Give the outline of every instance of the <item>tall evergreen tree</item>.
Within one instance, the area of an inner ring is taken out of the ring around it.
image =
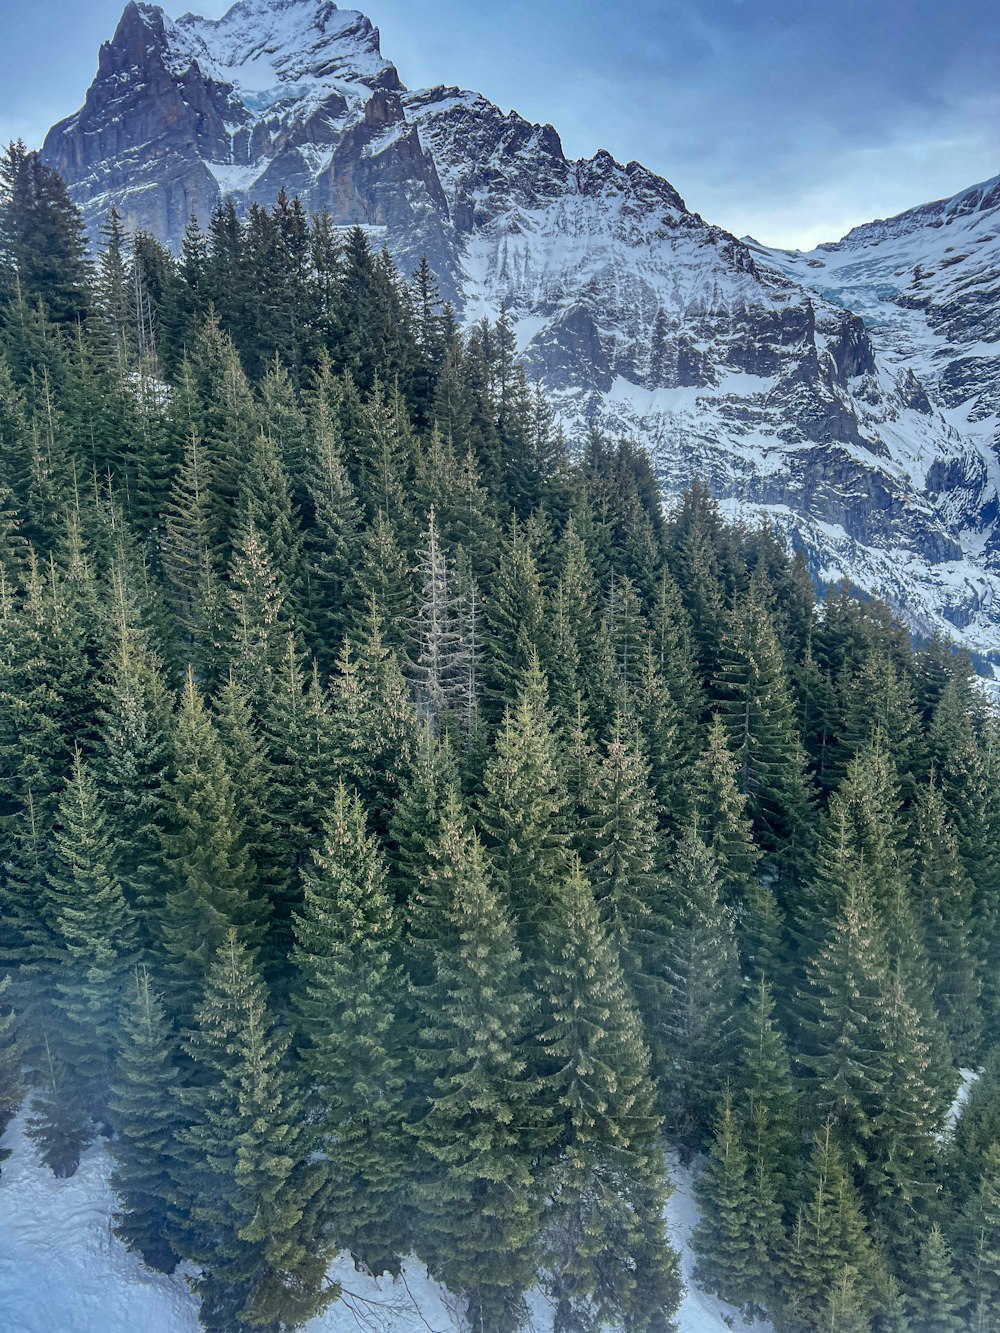
[[[332,1237],[377,1275],[387,1266],[395,1271],[407,1246],[406,1178],[411,1150],[404,1133],[402,1072],[397,1048],[399,1012],[403,991],[397,962],[398,927],[387,884],[384,861],[366,829],[361,803],[338,784],[321,844],[304,876],[305,891],[302,909],[295,919],[296,1006],[304,1078],[313,1106],[311,1119],[327,1157],[322,1209]]]
[[[536,953],[539,925],[553,909],[556,891],[567,866],[566,795],[557,766],[556,743],[547,703],[546,682],[534,658],[514,709],[507,708],[484,779],[484,792],[481,804],[481,825],[501,889],[505,894],[522,944],[529,953]]]
[[[276,1032],[264,988],[256,974],[251,956],[231,926],[212,958],[187,1051],[196,1075],[180,1093],[188,1120],[179,1137],[185,1155],[175,1198],[187,1216],[176,1237],[179,1254],[201,1268],[194,1285],[201,1298],[200,1319],[206,1330],[233,1333],[260,1328],[296,1328],[322,1311],[339,1292],[324,1282],[328,1255],[316,1209],[322,1174],[312,1156],[312,1132],[284,1060],[287,1038]]]
[[[197,1002],[210,960],[232,927],[247,946],[257,945],[263,937],[263,925],[249,891],[251,876],[244,849],[242,829],[237,821],[232,777],[227,770],[218,733],[190,673],[181,700],[173,743],[173,775],[168,787],[169,820],[163,843],[167,885],[157,926],[163,952],[164,979],[177,1012],[190,1016]]]
[[[44,893],[58,951],[51,960],[53,1022],[48,1036],[52,1051],[51,1074],[57,1060],[61,1070],[58,1124],[50,1125],[41,1107],[32,1125],[32,1136],[45,1150],[49,1133],[63,1140],[69,1114],[76,1119],[79,1149],[86,1145],[94,1129],[104,1128],[108,1121],[108,1103],[119,1024],[122,993],[137,951],[136,924],[114,870],[109,834],[97,787],[88,768],[77,751],[74,768],[58,806],[54,840],[54,853]]]
[[[561,895],[560,910],[544,927],[546,967],[544,978],[546,1013],[539,1036],[551,1068],[545,1079],[545,1095],[553,1100],[558,1134],[546,1186],[551,1199],[545,1226],[545,1266],[556,1309],[554,1326],[562,1330],[593,1330],[612,1324],[637,1330],[667,1329],[681,1293],[676,1257],[666,1237],[662,1216],[667,1193],[658,1138],[659,1123],[642,1027],[611,939],[602,927],[592,890],[577,865],[570,873]]]
[[[660,948],[655,970],[662,976],[662,999],[646,1016],[667,1131],[687,1156],[700,1147],[709,1134],[715,1107],[725,1084],[726,1071],[734,1043],[734,1003],[739,987],[738,967],[730,912],[721,902],[718,869],[710,852],[694,833],[688,833],[677,849],[674,864],[667,877],[665,896],[672,929]]]
[[[454,1291],[466,1295],[468,1324],[484,1333],[511,1333],[525,1322],[524,1292],[532,1281],[541,1202],[535,1167],[545,1125],[523,1048],[532,1003],[521,982],[521,965],[512,925],[489,879],[478,840],[452,816],[447,816],[439,834],[436,859],[447,886],[447,904],[441,925],[445,933],[435,957],[435,972],[417,1059],[432,1079],[425,1104],[412,1126],[418,1153],[413,1201],[421,1220],[417,1243],[432,1272]]]
[[[119,1200],[114,1231],[127,1247],[137,1251],[150,1267],[171,1273],[178,1259],[169,1239],[177,1224],[169,1209],[174,1190],[171,1167],[179,1118],[173,1094],[178,1080],[174,1035],[167,1021],[161,1000],[153,989],[146,968],[135,969],[131,1001],[122,1021],[122,1035],[110,1103],[118,1131],[110,1146],[115,1165],[111,1181]]]

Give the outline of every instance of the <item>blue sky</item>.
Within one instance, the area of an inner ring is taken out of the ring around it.
[[[712,222],[775,244],[804,246],[839,236],[852,225],[948,194],[1000,172],[1000,5],[991,0],[741,0],[620,0],[616,4],[579,0],[371,0],[361,6],[381,29],[383,49],[411,88],[443,82],[473,87],[533,120],[554,123],[571,155],[589,155],[604,146],[621,160],[638,159],[670,179],[691,206]],[[111,35],[125,0],[0,0],[0,143],[18,135],[37,144],[50,123],[76,109],[93,74],[99,42]],[[213,18],[226,10],[227,3],[173,4],[163,6],[175,16],[194,6]]]

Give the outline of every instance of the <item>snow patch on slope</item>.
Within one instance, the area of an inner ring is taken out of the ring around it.
[[[57,1180],[40,1162],[26,1134],[24,1113],[11,1124],[3,1141],[11,1151],[0,1176],[0,1327],[7,1333],[200,1333],[196,1302],[181,1271],[170,1277],[150,1271],[114,1237],[110,1223],[116,1199],[109,1185],[111,1162],[106,1150],[97,1144],[84,1153],[78,1172],[68,1180]],[[399,1280],[369,1278],[356,1272],[345,1255],[332,1265],[328,1276],[343,1285],[344,1298],[307,1326],[306,1333],[358,1333],[359,1327],[375,1333],[460,1333],[463,1324],[454,1298],[429,1277],[422,1263],[408,1261]],[[679,1333],[726,1333],[727,1329],[753,1328],[765,1333],[769,1325],[745,1325],[731,1308],[689,1286],[678,1319]],[[691,1191],[691,1172],[673,1164],[676,1188],[667,1210],[673,1242],[681,1248],[685,1277],[689,1279],[693,1261],[686,1244],[698,1217]],[[530,1297],[531,1333],[551,1333],[551,1304],[537,1291]]]

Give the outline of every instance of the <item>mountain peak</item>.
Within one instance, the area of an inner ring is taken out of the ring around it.
[[[242,94],[258,97],[293,85],[337,81],[374,87],[399,88],[396,69],[382,57],[379,33],[367,17],[357,11],[340,9],[329,0],[240,0],[222,18],[213,20],[188,13],[171,26],[170,41],[179,57],[196,59],[203,73],[218,82],[231,84]]]

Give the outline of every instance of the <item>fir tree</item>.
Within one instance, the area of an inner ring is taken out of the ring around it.
[[[110,1147],[116,1165],[111,1181],[120,1202],[115,1217],[115,1232],[128,1248],[138,1251],[149,1266],[164,1272],[172,1272],[178,1260],[169,1239],[177,1223],[169,1214],[174,1185],[170,1166],[179,1122],[173,1095],[178,1079],[173,1034],[166,1020],[162,1003],[153,989],[146,968],[136,968],[130,1005],[123,1018],[122,1037],[110,1103],[119,1130]]]
[[[453,816],[445,818],[437,844],[437,862],[446,885],[447,903],[441,923],[445,936],[439,944],[417,1059],[432,1079],[425,1104],[412,1125],[419,1156],[413,1199],[421,1221],[417,1244],[432,1273],[467,1300],[469,1325],[486,1333],[513,1333],[525,1320],[523,1293],[532,1281],[541,1204],[534,1166],[543,1127],[523,1047],[531,1004],[520,982],[521,965],[511,923],[487,877],[482,849],[475,837]]]
[[[316,1207],[322,1174],[311,1157],[312,1135],[283,1059],[288,1039],[276,1034],[263,987],[236,930],[230,927],[211,961],[193,1032],[186,1045],[196,1077],[180,1092],[188,1120],[179,1137],[184,1154],[177,1195],[188,1220],[177,1232],[177,1251],[202,1269],[194,1284],[201,1299],[200,1318],[205,1329],[228,1333],[257,1328],[296,1328],[317,1314],[339,1293],[324,1282],[327,1255]]]
[[[25,1091],[21,1065],[21,1046],[16,1024],[16,1014],[9,1008],[11,981],[10,976],[4,976],[0,981],[0,1136],[4,1132],[17,1111]],[[0,1149],[0,1165],[9,1155],[9,1150]]]
[[[956,1220],[954,1226],[954,1242],[956,1253],[961,1257],[962,1273],[969,1303],[970,1325],[973,1329],[989,1329],[1000,1317],[1000,1145],[993,1144],[987,1150],[983,1159],[978,1188]]]
[[[910,1298],[909,1328],[915,1333],[965,1333],[969,1326],[962,1314],[965,1303],[961,1282],[955,1270],[954,1257],[940,1226],[934,1224],[921,1248],[915,1271],[919,1276],[919,1293]]]
[[[232,927],[247,945],[258,944],[264,933],[250,893],[251,876],[243,845],[243,831],[237,820],[232,778],[226,768],[218,732],[189,673],[178,714],[173,745],[173,777],[168,787],[169,823],[163,841],[167,886],[158,924],[170,993],[182,1015],[192,1013],[210,960]]]
[[[716,691],[731,750],[737,758],[739,787],[748,799],[747,811],[753,820],[756,839],[762,850],[788,873],[801,867],[808,844],[810,795],[806,776],[805,757],[796,729],[787,668],[761,589],[758,585],[733,613],[723,639]]]
[[[402,997],[401,974],[396,962],[398,929],[387,887],[384,861],[366,829],[361,803],[338,785],[321,844],[304,876],[304,902],[295,922],[296,1005],[303,1071],[315,1107],[311,1117],[327,1155],[323,1213],[333,1238],[377,1275],[387,1266],[395,1271],[407,1245],[405,1188],[410,1145],[404,1142],[402,1076],[396,1047],[397,1015]]]
[[[50,1041],[65,1069],[63,1095],[75,1106],[82,1128],[90,1118],[99,1128],[107,1122],[107,1104],[118,1031],[122,993],[137,950],[136,924],[113,868],[113,857],[103,808],[92,774],[77,751],[73,772],[58,806],[53,857],[45,894],[59,949],[54,968],[52,1000],[56,1018]]]
[[[539,1038],[551,1067],[545,1078],[545,1095],[553,1100],[558,1136],[552,1151],[558,1156],[546,1180],[551,1201],[545,1226],[547,1280],[556,1303],[555,1328],[591,1330],[611,1324],[637,1329],[665,1328],[678,1302],[680,1290],[676,1256],[667,1242],[662,1217],[666,1196],[658,1139],[659,1122],[641,1024],[611,939],[602,927],[592,891],[577,865],[571,872],[560,897],[560,911],[544,928],[546,966],[543,985],[547,1010]]]
[[[698,1257],[694,1275],[702,1286],[738,1306],[747,1305],[751,1293],[759,1289],[762,1275],[759,1271],[752,1241],[748,1156],[739,1121],[734,1113],[731,1095],[727,1091],[722,1100],[706,1162],[696,1182],[696,1194],[701,1210],[701,1218],[692,1236],[692,1245]]]
[[[523,946],[530,952],[536,952],[539,925],[552,910],[556,889],[566,868],[567,840],[565,829],[566,795],[558,770],[555,738],[547,705],[546,681],[534,659],[514,709],[508,707],[485,775],[480,820],[500,885],[505,893]]]

